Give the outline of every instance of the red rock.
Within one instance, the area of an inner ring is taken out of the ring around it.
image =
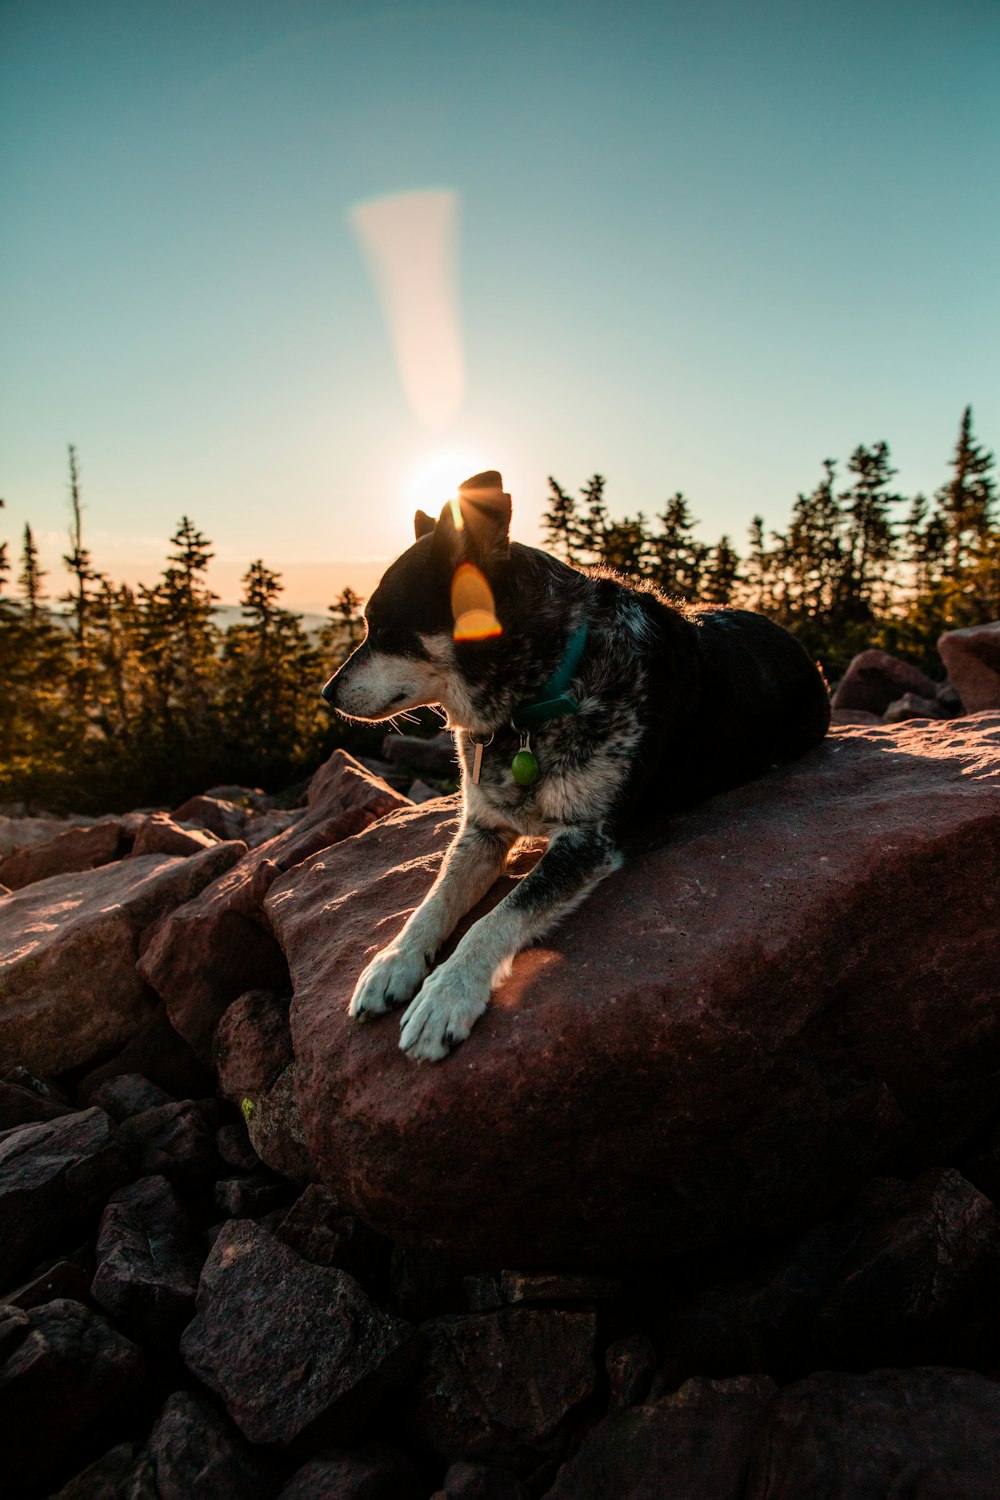
[[[21,1266],[27,1266],[71,1224],[95,1208],[131,1174],[131,1160],[109,1117],[96,1108],[50,1121],[27,1125],[7,1133],[0,1141],[0,1285]]]
[[[4,1294],[3,1300],[11,1305],[27,1310],[57,1299],[67,1298],[73,1301],[85,1303],[90,1300],[90,1277],[83,1267],[74,1261],[65,1259],[54,1262],[48,1269],[20,1287]]]
[[[927,698],[911,692],[907,692],[889,704],[882,717],[885,723],[894,723],[919,718],[939,719],[947,716],[943,707],[937,697]]]
[[[693,1379],[665,1399],[610,1415],[588,1432],[577,1454],[561,1468],[546,1500],[661,1500],[667,1496],[685,1500],[743,1500],[753,1449],[778,1387],[767,1376],[755,1375],[720,1381]],[[828,1500],[828,1492],[820,1488],[795,1492],[795,1500]]]
[[[172,819],[177,823],[188,822],[198,824],[216,834],[222,840],[240,839],[247,816],[246,809],[230,801],[205,795],[191,797],[172,812]]]
[[[596,1316],[593,1312],[519,1307],[492,1312],[440,1317],[423,1323],[420,1330],[427,1344],[427,1364],[407,1415],[409,1433],[447,1460],[463,1459],[507,1464],[523,1472],[558,1452],[564,1442],[569,1414],[596,1391],[597,1379],[594,1357]]]
[[[21,816],[0,816],[0,856],[5,856],[19,850],[47,843],[58,835],[72,828],[92,826],[98,820],[92,817],[78,816],[63,818],[42,815],[37,817]]]
[[[413,1328],[374,1307],[352,1277],[339,1270],[312,1265],[252,1221],[233,1221],[222,1227],[204,1268],[198,1292],[198,1313],[181,1340],[181,1355],[196,1377],[221,1397],[236,1424],[251,1442],[288,1444],[308,1432],[311,1440],[334,1440],[353,1432],[389,1387],[411,1370],[416,1351]]]
[[[119,1122],[163,1105],[176,1103],[169,1093],[137,1073],[122,1073],[101,1083],[88,1094],[87,1103],[105,1110],[114,1119]]]
[[[832,699],[832,708],[862,710],[882,715],[892,702],[900,698],[904,693],[911,692],[929,700],[935,697],[937,685],[918,668],[881,650],[866,650],[853,658]]]
[[[468,1041],[441,1065],[415,1067],[399,1051],[396,1017],[359,1025],[346,1014],[356,978],[373,953],[393,938],[431,884],[456,820],[447,803],[395,814],[352,841],[314,857],[274,884],[267,905],[295,983],[291,1022],[301,1119],[319,1178],[354,1212],[394,1240],[475,1266],[589,1264],[679,1252],[780,1227],[804,1215],[824,1213],[868,1178],[888,1153],[907,1140],[916,1167],[934,1162],[983,1124],[995,1105],[1000,1069],[1000,1014],[996,1006],[1000,800],[1000,714],[972,719],[839,730],[801,761],[672,820],[538,946],[522,954]]]
[[[113,1193],[102,1215],[98,1233],[92,1296],[128,1334],[143,1341],[150,1339],[158,1343],[174,1342],[193,1315],[199,1274],[205,1256],[198,1236],[171,1185],[162,1177],[150,1175]]]
[[[178,908],[151,933],[140,960],[139,970],[165,1002],[173,1026],[207,1062],[214,1031],[226,1007],[248,989],[288,989],[287,968],[261,908],[265,896],[276,876],[323,848],[358,833],[378,817],[408,803],[342,751],[337,751],[313,777],[306,811],[293,826],[252,850],[238,865],[185,906]]]
[[[167,813],[154,813],[145,818],[136,833],[132,851],[133,856],[152,853],[162,853],[174,855],[187,855],[215,845],[219,842],[218,836],[205,828],[184,829]]]
[[[131,1150],[138,1164],[137,1171],[143,1175],[164,1176],[184,1189],[195,1190],[217,1178],[224,1169],[215,1145],[215,1133],[218,1127],[219,1106],[215,1100],[186,1100],[154,1107],[128,1117],[119,1126],[119,1137]]]
[[[50,877],[0,900],[0,1070],[16,1061],[53,1075],[83,1065],[125,1043],[148,1014],[152,996],[135,969],[141,937],[151,923],[178,904],[188,900],[239,858],[246,846],[230,842],[185,859],[148,855],[86,872]]]
[[[1000,1463],[1000,1385],[971,1371],[932,1368],[884,1369],[861,1375],[821,1371],[778,1392],[757,1445],[744,1500],[882,1500],[903,1494],[924,1500],[995,1500]]]
[[[410,770],[435,777],[458,779],[458,769],[452,733],[446,731],[430,737],[390,733],[384,740],[382,753],[386,761],[392,765],[405,767]]]
[[[137,1464],[132,1477],[134,1486],[120,1492],[130,1500],[170,1500],[271,1500],[277,1489],[275,1466],[270,1456],[253,1451],[222,1413],[204,1395],[179,1390],[168,1397],[150,1435],[148,1446]],[[139,1486],[148,1481],[148,1490]]]
[[[5,1131],[18,1125],[52,1119],[71,1112],[70,1106],[43,1097],[26,1087],[0,1080],[0,1131]]]
[[[213,1054],[218,1074],[220,1092],[242,1111],[254,1153],[275,1171],[301,1184],[310,1181],[315,1175],[298,1112],[296,1083],[288,1016],[289,998],[264,990],[250,990],[226,1010],[214,1035]]]
[[[426,1490],[414,1465],[403,1455],[383,1444],[370,1444],[359,1451],[329,1450],[304,1464],[281,1491],[278,1500],[423,1500]]]
[[[937,648],[948,671],[950,682],[959,695],[966,713],[1000,709],[1000,620],[945,633],[938,639]],[[6,878],[0,864],[0,879]]]
[[[0,881],[11,890],[21,889],[33,883],[53,876],[89,870],[115,861],[123,851],[121,819],[109,818],[84,827],[74,827],[58,834],[48,842],[15,852],[0,860]]]
[[[210,1069],[198,1059],[191,1048],[172,1028],[161,1001],[148,1015],[117,1056],[87,1073],[78,1086],[77,1097],[81,1105],[89,1105],[98,1090],[109,1080],[138,1074],[176,1099],[204,1098],[215,1090],[215,1079]]]

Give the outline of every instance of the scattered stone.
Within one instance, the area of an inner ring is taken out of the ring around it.
[[[387,1278],[391,1248],[387,1241],[354,1216],[344,1213],[332,1196],[317,1184],[309,1184],[274,1230],[277,1237],[306,1259],[318,1265],[335,1266],[350,1273],[370,1292],[381,1289]]]
[[[595,1393],[597,1383],[594,1356],[596,1321],[594,1312],[516,1307],[489,1313],[444,1316],[420,1325],[427,1344],[427,1364],[406,1417],[409,1433],[448,1461],[463,1459],[508,1465],[522,1472],[560,1450],[569,1413]]]
[[[243,994],[227,1008],[218,1024],[213,1043],[213,1060],[222,1093],[239,1107],[244,1097],[255,1099],[270,1088],[293,1059],[289,1020],[290,994],[279,994],[269,990],[253,989]]]
[[[22,1127],[0,1138],[0,1283],[44,1252],[66,1229],[100,1203],[131,1174],[131,1159],[109,1116],[97,1108]]]
[[[154,813],[145,818],[136,833],[132,851],[132,857],[144,854],[160,853],[185,856],[213,846],[219,842],[219,836],[205,828],[183,829],[168,813]]]
[[[309,1151],[299,1110],[297,1082],[298,1070],[294,1064],[284,1069],[270,1089],[251,1098],[245,1095],[240,1102],[240,1107],[246,1121],[250,1140],[254,1150],[263,1163],[279,1174],[302,1186],[315,1179],[317,1174]]]
[[[500,1289],[504,1302],[509,1304],[562,1302],[585,1303],[613,1300],[621,1296],[623,1289],[620,1281],[609,1276],[587,1275],[576,1275],[565,1273],[527,1273],[515,1271],[502,1271],[500,1278]]]
[[[40,1076],[23,1065],[18,1064],[8,1070],[4,1076],[3,1081],[29,1090],[40,1098],[55,1104],[71,1107],[71,1098],[66,1088],[54,1079]]]
[[[881,1369],[862,1376],[829,1371],[814,1374],[779,1391],[758,1441],[744,1500],[797,1500],[815,1496],[827,1500],[886,1500],[891,1494],[925,1500],[995,1500],[1000,1463],[1000,1385],[973,1372],[937,1368]],[[586,1500],[587,1490],[561,1492],[553,1490],[551,1500]]]
[[[957,689],[950,680],[946,680],[938,686],[936,697],[946,716],[953,717],[962,714],[963,710],[962,701]]]
[[[579,1268],[690,1251],[828,1215],[904,1145],[915,1170],[944,1159],[990,1117],[1000,1081],[1000,1011],[981,1001],[997,987],[995,872],[1000,859],[1000,713],[950,721],[839,730],[799,761],[671,820],[670,837],[636,847],[623,867],[537,946],[521,953],[467,1042],[439,1066],[416,1067],[398,1051],[398,1017],[357,1025],[346,1010],[364,963],[394,936],[433,882],[456,822],[451,808],[440,803],[391,815],[275,881],[266,906],[295,978],[291,1022],[301,1120],[319,1180],[390,1239],[471,1266],[569,1264]],[[601,1099],[601,1110],[581,1111],[581,1098]],[[441,1194],[441,1181],[463,1184],[461,1193]],[[465,924],[503,892],[500,884]]]
[[[194,1314],[196,1290],[204,1252],[185,1210],[165,1177],[149,1176],[120,1190],[112,1196],[101,1218],[96,1250],[97,1266],[91,1289],[94,1299],[133,1337],[163,1345],[176,1338]]]
[[[488,1465],[460,1461],[451,1465],[445,1475],[442,1489],[433,1495],[430,1500],[528,1500],[528,1491],[515,1476],[507,1470]]]
[[[122,1073],[100,1084],[89,1093],[88,1104],[104,1109],[114,1119],[119,1122],[152,1109],[177,1102],[169,1093],[138,1073]]]
[[[58,875],[86,871],[115,861],[124,852],[121,819],[109,818],[84,827],[75,827],[59,833],[48,842],[17,851],[0,859],[0,880],[11,890],[17,890],[43,879]]]
[[[198,1292],[197,1314],[181,1340],[181,1355],[197,1378],[220,1395],[234,1421],[251,1442],[288,1444],[308,1433],[311,1441],[338,1441],[368,1415],[389,1387],[410,1375],[419,1348],[413,1328],[375,1308],[354,1279],[340,1270],[311,1265],[270,1233],[250,1221],[232,1221],[221,1229],[204,1268]]]
[[[914,693],[906,693],[889,704],[882,717],[884,723],[895,723],[917,718],[930,719],[939,719],[947,716],[936,695],[931,698],[926,698]]]
[[[938,639],[937,648],[947,669],[950,682],[960,697],[965,713],[972,714],[987,710],[1000,709],[1000,620],[945,633]],[[4,878],[0,865],[0,878]]]
[[[172,820],[178,824],[187,822],[201,825],[223,840],[240,839],[247,819],[247,810],[228,800],[206,795],[199,795],[190,798],[172,812]]]
[[[273,805],[275,799],[259,787],[248,787],[237,784],[225,784],[206,789],[203,795],[208,798],[235,804],[246,809],[261,812],[269,810]]]
[[[613,1342],[607,1349],[605,1355],[605,1367],[609,1384],[609,1407],[612,1411],[627,1408],[641,1403],[648,1393],[657,1365],[657,1352],[650,1338],[642,1330],[635,1330],[629,1334]]]
[[[391,1302],[401,1316],[415,1323],[446,1313],[466,1312],[465,1279],[461,1271],[440,1256],[410,1249],[395,1243],[391,1249],[390,1270]]]
[[[831,713],[831,726],[856,725],[874,725],[882,722],[882,716],[868,711],[857,709],[834,709]]]
[[[50,1120],[71,1112],[71,1107],[43,1097],[33,1090],[14,1083],[0,1081],[0,1131],[5,1131],[23,1124]]]
[[[215,1091],[215,1078],[211,1070],[198,1059],[190,1045],[179,1036],[171,1025],[161,1001],[133,1035],[118,1056],[88,1073],[78,1086],[78,1098],[82,1104],[89,1104],[94,1091],[109,1079],[135,1072],[161,1088],[177,1100],[205,1097]]]
[[[832,710],[846,709],[863,710],[879,715],[884,714],[890,704],[899,699],[906,693],[913,693],[923,698],[934,700],[938,686],[918,668],[883,651],[874,649],[864,651],[854,657],[833,696]]]
[[[93,825],[97,820],[83,815],[61,818],[43,815],[35,817],[27,816],[23,804],[6,804],[0,813],[0,856],[6,856],[18,850],[45,844],[59,834],[71,828]]]
[[[1000,1218],[994,1205],[956,1170],[926,1172],[911,1184],[889,1179],[875,1180],[861,1199],[866,1223],[839,1267],[835,1283],[825,1299],[819,1317],[820,1332],[827,1347],[843,1361],[860,1366],[881,1360],[891,1363],[970,1362],[987,1357],[994,1344],[994,1313],[990,1296],[1000,1271]]]
[[[756,1375],[721,1381],[693,1378],[670,1397],[609,1415],[586,1434],[578,1452],[561,1469],[545,1500],[659,1500],[668,1495],[689,1500],[742,1500],[755,1441],[778,1388],[767,1376]],[[796,1497],[827,1500],[826,1490],[794,1491]]]
[[[382,755],[389,764],[399,766],[436,778],[456,778],[458,771],[454,740],[451,732],[443,731],[431,737],[391,733],[385,737],[382,747]]]
[[[216,1206],[230,1218],[260,1218],[287,1200],[290,1190],[290,1185],[263,1172],[250,1176],[240,1176],[222,1179],[216,1183],[214,1193]]]
[[[271,1456],[254,1452],[223,1414],[201,1394],[179,1390],[168,1397],[153,1428],[147,1446],[133,1470],[133,1488],[124,1491],[126,1500],[187,1500],[271,1500],[278,1490],[277,1469]]]
[[[159,1106],[126,1119],[119,1128],[120,1137],[138,1157],[138,1172],[142,1175],[163,1175],[182,1189],[196,1189],[222,1176],[223,1167],[215,1145],[215,1135],[219,1122],[219,1106],[215,1100],[188,1100]]]
[[[199,891],[244,853],[243,844],[222,844],[186,859],[150,855],[75,874],[56,875],[15,892],[0,903],[0,1069],[20,1062],[41,1072],[56,1074],[84,1065],[123,1044],[146,1017],[152,996],[136,970],[141,936],[154,920]]]
[[[411,802],[415,805],[420,805],[426,802],[437,799],[443,795],[441,791],[430,786],[422,780],[417,779],[410,784],[407,790],[407,794]]]
[[[126,1442],[114,1447],[78,1474],[59,1490],[50,1500],[121,1500],[123,1484],[133,1466],[136,1451],[134,1443]]]
[[[278,1500],[423,1500],[425,1491],[416,1468],[408,1458],[384,1444],[371,1444],[355,1452],[328,1450],[305,1463],[281,1491]]]
[[[90,1302],[90,1286],[91,1278],[81,1265],[70,1259],[60,1259],[21,1287],[3,1294],[3,1300],[7,1303],[25,1310],[36,1307],[53,1300],[65,1298],[83,1303]]]
[[[143,1378],[144,1364],[141,1351],[100,1316],[75,1301],[58,1299],[27,1311],[0,1305],[0,1450],[3,1454],[3,1477],[16,1493],[19,1486],[37,1486],[64,1467],[84,1435],[91,1441],[106,1428],[110,1431],[127,1415]]]
[[[250,1143],[245,1124],[234,1122],[222,1126],[216,1134],[216,1148],[222,1160],[229,1166],[241,1172],[250,1173],[258,1171],[261,1164]]]

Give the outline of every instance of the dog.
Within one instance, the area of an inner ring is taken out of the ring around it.
[[[541,937],[621,864],[624,841],[636,825],[685,808],[801,755],[824,737],[830,721],[829,696],[821,673],[791,634],[759,614],[730,608],[681,606],[605,570],[581,570],[510,539],[511,502],[496,470],[467,479],[436,520],[418,510],[415,542],[390,566],[366,605],[367,637],[321,690],[326,701],[349,719],[372,722],[421,705],[440,705],[454,734],[461,773],[463,820],[435,881],[396,939],[373,958],[358,979],[348,1013],[361,1020],[403,1005],[399,1047],[414,1061],[439,1061],[465,1040],[519,951]],[[541,860],[490,912],[473,924],[444,964],[432,967],[441,944],[497,879],[517,838],[542,835],[549,841]]]

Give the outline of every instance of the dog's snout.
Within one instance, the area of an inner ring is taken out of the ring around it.
[[[334,674],[324,685],[321,690],[321,696],[330,706],[335,706],[336,695],[337,691],[337,674]]]

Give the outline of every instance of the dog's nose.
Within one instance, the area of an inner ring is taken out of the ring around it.
[[[324,684],[321,690],[321,695],[326,702],[332,706],[335,704],[336,690],[336,674]]]

